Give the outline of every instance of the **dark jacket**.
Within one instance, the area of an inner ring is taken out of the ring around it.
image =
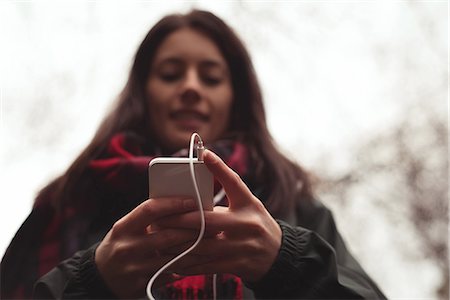
[[[1,298],[31,298],[34,289],[34,298],[78,299],[115,298],[103,282],[96,268],[94,257],[96,247],[116,221],[148,197],[148,179],[147,173],[150,157],[145,157],[146,140],[131,133],[119,133],[111,139],[110,144],[99,158],[91,162],[82,182],[90,186],[79,186],[80,194],[71,194],[75,200],[56,210],[54,190],[51,184],[38,196],[31,214],[20,228],[7,250],[1,264]],[[318,201],[307,199],[298,199],[296,209],[290,210],[289,214],[277,220],[282,230],[282,244],[277,258],[268,273],[258,282],[244,282],[243,297],[248,298],[289,299],[298,298],[339,298],[343,299],[366,298],[384,298],[382,293],[350,254],[337,230],[331,212]],[[251,181],[252,164],[247,157],[245,145],[232,141],[228,143],[216,142],[214,150],[239,174],[254,193],[263,203],[267,196],[260,184]],[[219,274],[222,280],[217,286],[219,298],[232,298],[242,285],[241,280],[234,275],[230,284],[228,274]]]
[[[245,282],[244,298],[277,299],[386,299],[383,294],[348,251],[342,238],[336,228],[331,212],[318,201],[303,201],[292,220],[277,220],[283,232],[281,248],[275,262],[268,273],[258,282],[253,283]],[[39,298],[78,299],[115,298],[105,285],[96,269],[94,261],[94,254],[97,243],[86,250],[77,252],[74,256],[64,261],[56,268],[40,279],[35,285],[35,297]],[[96,239],[100,240],[102,235],[107,232],[97,232],[89,240]]]

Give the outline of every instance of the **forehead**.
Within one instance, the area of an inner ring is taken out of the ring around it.
[[[184,28],[176,31],[167,36],[165,40],[161,44],[158,49],[155,56],[154,63],[157,63],[169,59],[177,58],[196,62],[206,60],[215,62],[226,65],[225,59],[224,58],[216,44],[208,37],[198,31],[188,28]]]

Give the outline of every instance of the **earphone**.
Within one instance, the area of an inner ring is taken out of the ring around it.
[[[198,207],[200,214],[200,228],[199,233],[195,242],[188,249],[181,253],[166,264],[162,267],[152,276],[147,285],[146,290],[147,297],[151,300],[155,300],[152,293],[152,287],[157,277],[169,267],[189,253],[199,244],[203,237],[205,232],[205,218],[201,196],[197,182],[196,176],[194,168],[194,160],[193,153],[195,138],[197,138],[197,143],[196,147],[197,153],[197,160],[202,162],[203,158],[203,153],[205,149],[203,143],[202,139],[198,133],[193,133],[190,138],[189,151],[189,166],[192,183],[194,188]],[[223,188],[214,198],[213,203],[215,204],[219,202],[225,195]],[[216,299],[216,280],[217,276],[215,273],[213,276],[213,299]]]

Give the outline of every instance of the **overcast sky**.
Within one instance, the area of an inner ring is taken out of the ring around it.
[[[1,1],[0,6],[0,74],[1,102],[0,211],[3,227],[0,234],[0,253],[4,252],[12,236],[29,213],[35,194],[51,179],[63,172],[90,139],[108,107],[123,87],[136,48],[150,27],[166,13],[184,12],[193,7],[212,10],[231,25],[249,48],[263,89],[270,128],[281,148],[306,167],[313,169],[325,156],[333,171],[344,168],[352,158],[351,149],[368,138],[394,125],[405,109],[414,102],[418,94],[440,88],[443,69],[447,75],[441,50],[448,59],[448,1],[368,1],[226,2],[102,1],[53,2],[45,1]],[[400,269],[398,282],[382,272],[373,275],[391,298],[411,297],[430,298],[433,287],[433,269],[423,271],[427,278],[419,278],[400,263],[389,267]],[[430,105],[446,107],[442,99],[430,99]]]

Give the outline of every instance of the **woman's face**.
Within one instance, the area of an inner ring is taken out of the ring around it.
[[[192,29],[184,28],[172,33],[163,41],[155,55],[146,85],[146,93],[148,104],[151,130],[164,150],[173,151],[188,147],[191,134],[196,131],[206,143],[210,143],[221,137],[227,129],[233,96],[229,71],[226,61],[213,41],[204,35]]]

